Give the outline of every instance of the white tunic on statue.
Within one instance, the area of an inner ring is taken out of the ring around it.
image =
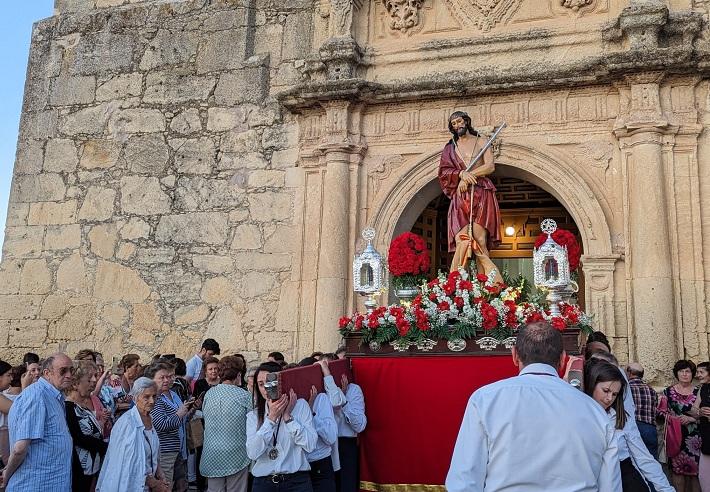
[[[455,447],[446,483],[447,492],[505,491],[528,492],[604,492],[621,490],[620,470],[613,425],[599,404],[561,379],[554,368],[545,364],[530,364],[521,371],[520,375],[485,386],[474,392],[468,402]]]

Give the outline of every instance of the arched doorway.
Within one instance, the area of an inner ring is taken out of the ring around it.
[[[540,232],[540,223],[545,218],[552,218],[557,222],[559,227],[570,231],[581,241],[578,227],[569,212],[555,197],[545,190],[519,177],[511,176],[506,167],[500,166],[498,171],[491,178],[496,186],[501,215],[502,243],[491,252],[491,258],[500,270],[512,278],[523,276],[528,282],[533,283],[533,270],[532,255],[535,241]],[[414,221],[410,230],[424,238],[430,253],[431,265],[429,276],[434,277],[439,270],[448,271],[453,253],[448,252],[447,241],[447,216],[449,205],[449,199],[439,190],[438,195],[429,202]],[[579,303],[584,307],[583,284],[583,276],[580,271],[579,281],[580,285]],[[416,209],[420,209],[424,200],[418,197]],[[414,210],[410,210],[409,216],[413,215]],[[407,222],[412,219],[401,217]]]

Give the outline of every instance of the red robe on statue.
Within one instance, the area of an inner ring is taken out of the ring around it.
[[[455,236],[469,224],[471,190],[464,194],[459,194],[457,190],[460,172],[465,170],[466,166],[456,151],[453,141],[449,141],[445,147],[441,157],[438,175],[442,190],[451,201],[448,213],[448,249],[451,253],[456,250]],[[487,247],[489,251],[501,242],[500,224],[501,220],[499,207],[495,193],[496,189],[493,183],[487,176],[477,177],[477,182],[474,186],[473,201],[473,221],[488,230],[487,241]],[[479,159],[473,169],[483,165],[483,160]]]

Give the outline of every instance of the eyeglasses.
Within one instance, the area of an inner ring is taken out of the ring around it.
[[[73,366],[69,366],[67,367],[63,367],[59,368],[59,372],[60,376],[64,376],[68,373],[72,375],[74,375],[77,369]]]

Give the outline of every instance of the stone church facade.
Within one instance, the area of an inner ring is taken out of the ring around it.
[[[380,252],[397,233],[410,230],[425,206],[440,193],[436,179],[439,154],[448,138],[447,115],[464,108],[484,132],[504,121],[508,123],[496,151],[497,174],[530,182],[553,195],[573,218],[583,243],[584,305],[611,340],[620,359],[642,361],[655,381],[665,377],[676,358],[709,359],[707,291],[710,281],[710,89],[708,2],[703,0],[143,0],[56,0],[55,16],[35,24],[0,274],[0,336],[3,358],[31,349],[41,352],[95,347],[108,356],[127,352],[188,354],[208,335],[253,360],[280,348],[291,359],[338,345],[337,319],[359,304],[350,287],[350,267],[362,227],[374,226]]]

